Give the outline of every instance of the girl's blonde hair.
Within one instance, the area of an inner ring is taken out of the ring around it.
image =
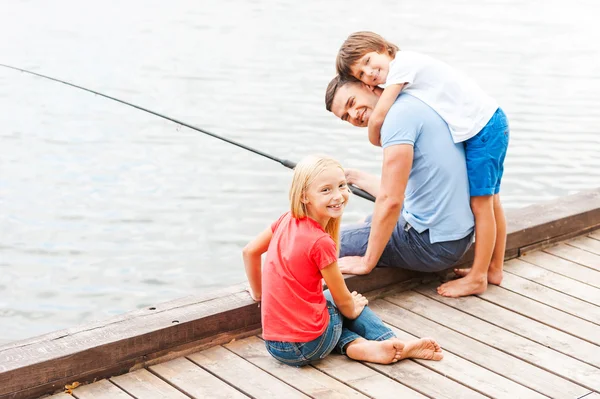
[[[296,165],[289,193],[291,213],[294,218],[301,219],[308,216],[306,205],[303,201],[308,187],[321,172],[330,167],[339,167],[343,172],[343,168],[338,161],[330,157],[322,155],[312,155],[303,159]],[[333,239],[339,252],[340,241],[339,236],[341,222],[341,218],[331,218],[324,229]]]

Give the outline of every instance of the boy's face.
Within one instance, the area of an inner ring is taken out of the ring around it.
[[[375,86],[385,83],[388,75],[390,62],[392,59],[386,52],[380,53],[374,51],[366,54],[362,57],[351,67],[352,75],[359,80],[368,85]]]

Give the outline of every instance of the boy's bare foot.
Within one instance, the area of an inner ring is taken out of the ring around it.
[[[443,357],[443,353],[440,345],[432,338],[427,337],[409,341],[404,344],[404,348],[401,355],[401,359],[410,358],[431,360],[440,361]]]
[[[349,357],[356,360],[382,364],[390,364],[402,359],[413,358],[432,360],[440,360],[444,357],[441,348],[433,338],[425,338],[413,340],[404,343],[396,337],[385,341],[369,341],[362,339],[357,340],[348,345],[346,352]]]
[[[503,277],[503,271],[502,267],[498,268],[493,268],[495,267],[490,266],[488,270],[487,277],[487,281],[489,284],[500,285],[502,281]],[[454,268],[454,272],[457,276],[464,277],[469,274],[471,270],[470,268],[462,269]]]
[[[486,278],[472,277],[474,276],[468,274],[464,277],[450,281],[441,285],[437,289],[438,294],[448,297],[458,297],[481,294],[487,289],[487,285],[488,283]]]

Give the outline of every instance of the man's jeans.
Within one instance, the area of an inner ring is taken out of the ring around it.
[[[329,291],[324,292],[327,302],[327,307],[330,317],[328,327],[321,336],[310,342],[293,342],[265,341],[267,351],[276,359],[285,364],[300,367],[322,359],[334,350],[341,354],[345,354],[346,345],[361,337],[370,340],[382,341],[395,337],[394,333],[387,327],[383,323],[375,313],[366,306],[357,319],[351,320],[344,317],[336,307]]]
[[[428,230],[419,233],[401,217],[395,227],[391,237],[377,265],[383,267],[394,267],[423,272],[435,272],[450,268],[461,258],[471,245],[473,236],[473,232],[462,239],[431,244]],[[345,227],[341,232],[340,257],[349,256],[365,256],[371,227],[371,215],[363,224]]]

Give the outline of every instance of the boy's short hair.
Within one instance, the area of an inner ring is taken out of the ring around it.
[[[333,100],[337,91],[342,87],[347,84],[354,83],[361,83],[361,82],[352,77],[348,78],[344,78],[337,74],[330,82],[327,87],[326,92],[325,99],[325,103],[327,111],[332,112],[332,106]]]
[[[398,46],[391,43],[386,40],[381,36],[375,33],[367,31],[362,31],[351,34],[342,45],[336,57],[336,68],[339,75],[343,78],[351,77],[351,66],[355,64],[358,60],[366,54],[374,51],[380,53],[387,52],[393,59],[399,50]]]

